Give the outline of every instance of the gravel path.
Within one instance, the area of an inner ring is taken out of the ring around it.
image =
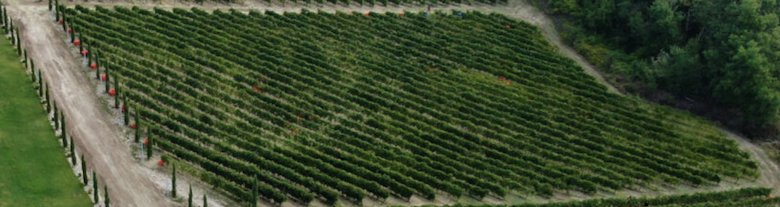
[[[128,148],[119,137],[121,136],[119,126],[111,122],[106,108],[100,104],[94,87],[87,78],[79,63],[78,54],[69,50],[61,33],[55,30],[56,26],[53,22],[46,6],[34,5],[26,5],[11,1],[7,8],[9,15],[16,19],[15,24],[19,26],[22,36],[23,44],[28,51],[30,58],[36,61],[36,66],[43,70],[43,75],[51,89],[51,95],[55,99],[66,116],[67,130],[74,138],[78,151],[85,156],[87,166],[97,171],[100,185],[108,185],[113,204],[117,206],[130,207],[172,206],[173,202],[168,202],[163,195],[161,189],[155,188],[149,178],[143,176],[142,170],[132,156]]]

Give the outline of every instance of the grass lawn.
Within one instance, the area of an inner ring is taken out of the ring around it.
[[[47,119],[45,112],[41,107],[40,100],[33,88],[30,77],[25,71],[16,54],[16,50],[11,46],[8,40],[2,39],[0,43],[0,207],[75,206],[85,207],[92,205],[88,196],[82,189],[81,184],[72,172],[61,147]]]

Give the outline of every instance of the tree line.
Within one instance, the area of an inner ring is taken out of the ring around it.
[[[679,100],[688,97],[728,111],[727,117],[717,117],[726,124],[741,129],[744,133],[754,136],[764,135],[768,132],[777,131],[778,112],[780,112],[780,56],[777,52],[780,46],[780,31],[778,17],[780,10],[776,0],[742,0],[736,1],[712,0],[552,0],[544,5],[548,11],[563,18],[566,32],[564,38],[577,50],[592,62],[608,73],[626,77],[630,83],[639,83],[643,89],[668,92]],[[626,84],[625,90],[629,92],[639,91],[635,84]]]

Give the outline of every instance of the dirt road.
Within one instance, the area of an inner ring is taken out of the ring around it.
[[[43,72],[43,76],[50,85],[51,95],[57,102],[60,108],[66,115],[67,130],[74,138],[77,150],[84,155],[88,166],[95,170],[98,174],[100,185],[108,185],[113,205],[125,207],[131,207],[174,206],[163,195],[161,189],[154,188],[149,178],[143,177],[127,146],[121,141],[118,126],[110,121],[108,112],[99,102],[93,86],[79,63],[77,54],[68,49],[64,40],[60,33],[54,30],[57,26],[51,20],[46,4],[31,5],[11,1],[8,10],[9,15],[16,19],[15,24],[19,26],[22,36],[23,43],[36,64]]]
[[[736,134],[724,130],[724,133],[730,138],[737,140],[740,146],[740,149],[749,153],[753,159],[757,161],[759,166],[760,177],[754,182],[760,183],[760,184],[774,189],[772,193],[775,196],[780,196],[780,166],[760,147],[748,140]]]

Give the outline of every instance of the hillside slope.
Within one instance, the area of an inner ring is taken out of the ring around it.
[[[126,97],[132,113],[141,114],[141,128],[156,138],[156,146],[205,170],[199,176],[242,199],[251,200],[252,176],[257,175],[261,196],[278,203],[291,198],[304,204],[320,198],[326,203],[334,203],[342,197],[360,204],[367,196],[383,200],[393,196],[408,199],[414,195],[427,199],[440,197],[473,198],[539,195],[544,196],[571,190],[588,193],[647,187],[659,183],[709,186],[726,178],[755,177],[757,165],[716,127],[683,113],[612,94],[570,60],[559,56],[534,27],[499,15],[474,12],[381,14],[377,13],[258,13],[186,11],[177,8],[172,11],[117,8],[113,11],[99,7],[96,11],[83,8],[68,10],[67,21],[93,54],[99,52],[101,71],[109,70],[109,77],[120,96]]]

